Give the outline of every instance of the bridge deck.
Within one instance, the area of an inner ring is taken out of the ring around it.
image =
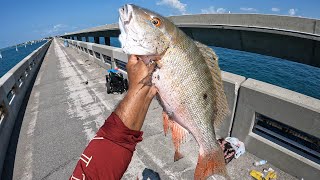
[[[106,93],[104,76],[106,71],[72,48],[64,48],[59,40],[54,40],[47,53],[36,79],[22,121],[21,130],[15,126],[15,132],[10,144],[10,149],[6,161],[5,168],[6,176],[2,179],[67,179],[71,174],[79,157],[87,144],[104,121],[124,95],[110,95]],[[174,151],[170,136],[165,137],[162,130],[161,107],[153,100],[143,128],[144,134],[144,140],[138,145],[132,161],[123,179],[135,179],[140,176],[145,167],[158,171],[162,179],[192,179],[198,155],[198,148],[191,134],[181,149],[186,156],[177,162],[173,162]],[[271,167],[277,171],[279,179],[296,179],[269,164],[258,167],[253,167],[252,163],[260,159],[248,153],[238,159],[232,160],[228,167],[229,175],[235,179],[253,179],[248,175],[251,169],[261,170],[265,168]]]

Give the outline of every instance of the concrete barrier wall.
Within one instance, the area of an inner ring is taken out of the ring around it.
[[[279,33],[272,32],[269,30],[259,31],[246,29],[238,30],[240,29],[217,28],[208,26],[210,27],[181,27],[182,30],[192,38],[205,44],[210,46],[214,46],[221,47],[266,55],[277,57],[305,64],[311,65],[316,67],[320,67],[320,59],[319,61],[320,53],[320,41],[318,41],[304,37],[298,37],[291,35],[287,35]]]
[[[230,110],[230,114],[227,117],[225,121],[224,120],[220,126],[221,127],[216,127],[216,133],[218,137],[222,137],[224,138],[230,136],[230,132],[232,127],[236,105],[238,94],[239,89],[241,84],[245,81],[246,78],[242,76],[223,71],[222,72],[222,77],[224,88],[225,93],[227,98],[228,106]]]
[[[299,17],[285,16],[274,15],[252,14],[199,14],[197,15],[190,15],[176,16],[168,17],[176,24],[185,26],[188,25],[225,25],[234,26],[251,27],[255,27],[269,29],[289,31],[305,33],[311,34],[315,34],[315,27],[316,19],[311,19]]]
[[[255,124],[255,119],[256,113],[258,113],[273,119],[277,121],[311,135],[317,138],[320,138],[320,100],[273,85],[252,79],[248,79],[241,85],[234,122],[232,129],[231,135],[238,138],[245,143],[247,150],[257,156],[270,162],[274,165],[287,172],[300,178],[309,179],[318,179],[320,176],[320,165],[292,151],[287,147],[278,144],[271,138],[261,136],[253,132],[253,127]]]
[[[300,155],[261,136],[252,132],[255,121],[255,112],[259,113],[292,127],[314,136],[320,139],[320,100],[273,85],[252,79],[246,79],[245,77],[222,71],[222,78],[226,95],[231,113],[216,131],[218,137],[232,136],[237,137],[244,142],[248,151],[263,159],[267,160],[281,169],[293,175],[307,179],[314,179],[319,178],[320,168],[318,164]],[[68,40],[73,48],[76,48],[95,62],[106,69],[111,68],[111,64],[102,63],[97,57],[90,55],[84,51],[80,50],[79,46],[86,48],[90,48],[99,53],[112,57],[113,67],[117,66],[117,59],[127,64],[128,56],[119,48],[83,42],[80,43],[73,40]],[[125,75],[125,71],[121,70]]]
[[[28,88],[30,88],[30,83],[34,76],[36,76],[41,63],[45,54],[51,43],[51,41],[44,44],[22,60],[9,71],[2,77],[0,79],[0,175],[2,172],[3,165],[5,158],[7,149],[13,128],[18,114]]]

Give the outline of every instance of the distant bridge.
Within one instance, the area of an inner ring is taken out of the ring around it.
[[[295,17],[271,15],[251,14],[204,14],[200,15],[195,15],[173,16],[169,18],[191,37],[196,40],[208,45],[221,47],[262,54],[277,57],[310,65],[320,67],[320,20]],[[99,43],[99,37],[105,37],[107,44],[110,43],[110,37],[118,37],[120,32],[117,24],[111,24],[87,29],[63,35],[62,37],[80,41],[84,36],[88,43],[90,37],[94,37],[95,43]]]

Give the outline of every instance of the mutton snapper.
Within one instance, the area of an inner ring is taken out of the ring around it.
[[[175,151],[174,160],[179,160],[182,156],[179,150],[179,146],[184,140],[188,132],[192,134],[199,145],[199,155],[194,177],[196,179],[205,179],[211,175],[218,174],[228,177],[225,165],[224,155],[216,139],[214,126],[225,118],[229,111],[222,83],[220,70],[218,66],[218,59],[214,52],[208,47],[198,42],[194,41],[178,28],[168,19],[158,14],[134,5],[128,4],[119,9],[120,16],[119,25],[121,33],[119,37],[123,51],[128,54],[133,54],[140,55],[144,57],[152,57],[159,56],[160,60],[156,61],[157,67],[152,75],[152,82],[158,89],[157,97],[163,109],[164,129],[165,134],[171,129]]]

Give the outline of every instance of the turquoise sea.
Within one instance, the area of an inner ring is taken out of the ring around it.
[[[7,48],[0,49],[0,52],[2,56],[2,58],[0,58],[0,77],[1,77],[12,68],[19,62],[22,60],[36,49],[45,43],[47,41],[40,41],[42,42],[35,43],[31,45],[32,44],[29,44],[25,46],[23,45],[17,46],[18,51],[16,51],[16,46],[7,47]]]
[[[320,99],[320,68],[315,67],[278,58],[274,58],[274,57],[234,50],[226,49],[227,48],[212,47],[219,57],[219,64],[221,69],[225,71],[262,81],[295,91],[315,98]]]
[[[219,57],[219,64],[221,69],[228,72],[259,80],[301,93],[315,98],[320,99],[320,68],[315,67],[283,59],[252,53],[217,47],[210,47],[216,52]],[[45,42],[40,42],[40,43],[29,45],[25,49],[24,46],[18,47],[19,51],[15,52],[15,47],[16,46],[0,50],[4,59],[0,59],[0,77],[13,67],[16,64],[35,49],[42,45]],[[118,38],[111,38],[111,46],[120,47],[120,43]],[[101,44],[104,44],[104,39],[100,38]],[[93,42],[93,38],[90,37],[88,41]]]

